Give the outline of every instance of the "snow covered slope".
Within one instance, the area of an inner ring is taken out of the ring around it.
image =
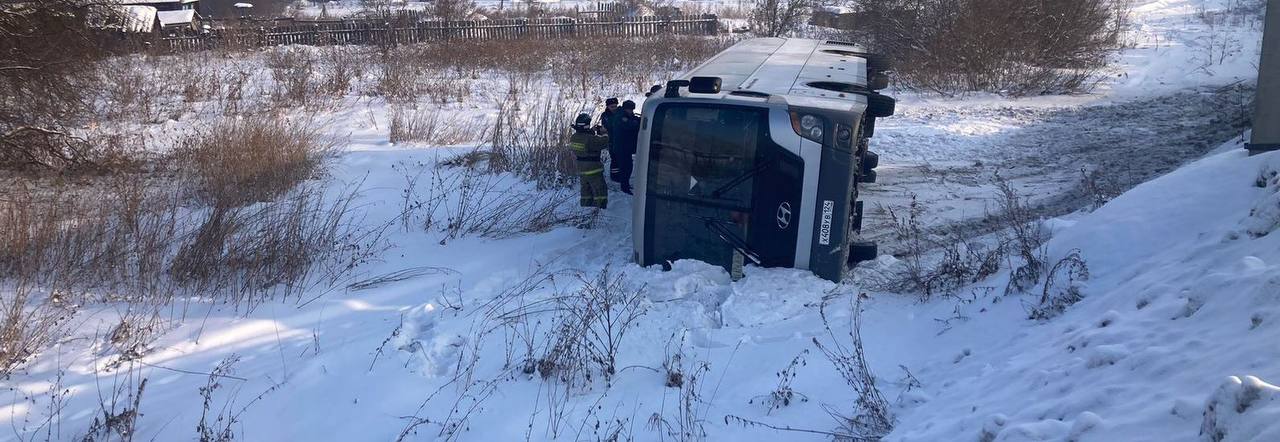
[[[917,372],[932,399],[904,414],[893,440],[951,440],[955,436],[985,440],[1195,440],[1200,431],[1206,404],[1220,384],[1239,385],[1239,379],[1228,381],[1228,376],[1254,376],[1274,382],[1280,375],[1275,344],[1280,338],[1280,236],[1248,233],[1250,224],[1274,224],[1279,184],[1273,176],[1280,167],[1280,153],[1248,157],[1236,144],[1234,150],[1207,158],[1132,190],[1061,231],[1050,243],[1051,258],[1079,248],[1087,261],[1092,276],[1085,289],[1086,298],[1057,319],[1040,323],[985,313],[947,333],[972,333],[962,361],[940,360]],[[1269,411],[1245,407],[1239,420],[1223,425],[1224,440],[1269,440],[1258,436],[1278,428]],[[1274,388],[1255,390],[1265,403],[1276,395]],[[946,379],[940,384],[928,384],[929,378]]]
[[[401,280],[338,289],[306,304],[268,303],[249,314],[193,299],[187,312],[169,312],[167,332],[134,362],[122,364],[103,338],[125,313],[123,305],[97,306],[75,318],[75,332],[0,386],[0,428],[0,440],[75,440],[146,379],[135,440],[188,440],[200,425],[228,428],[240,440],[609,440],[827,440],[839,423],[827,413],[854,413],[856,394],[812,342],[847,343],[853,299],[864,292],[861,334],[868,362],[897,418],[889,441],[1081,441],[1278,440],[1280,313],[1280,153],[1246,158],[1238,143],[1227,143],[1206,159],[1199,156],[1240,132],[1239,98],[1246,94],[1259,30],[1234,0],[1150,0],[1136,2],[1134,48],[1122,52],[1120,68],[1097,95],[1010,100],[990,97],[937,98],[903,95],[903,114],[881,126],[875,146],[885,157],[881,183],[867,190],[870,200],[892,206],[918,192],[937,225],[982,214],[993,192],[985,175],[996,168],[1042,202],[1071,189],[1081,165],[1111,167],[1136,184],[1177,169],[1118,196],[1097,210],[1045,221],[1056,231],[1046,254],[1052,262],[1078,249],[1092,276],[1080,286],[1085,298],[1051,321],[1026,319],[1036,293],[1002,295],[1008,270],[960,291],[968,297],[919,303],[914,293],[883,293],[855,284],[835,285],[798,270],[748,268],[746,278],[733,282],[722,269],[697,262],[677,262],[670,271],[631,265],[629,197],[617,192],[590,228],[565,227],[506,238],[445,238],[437,232],[392,228],[386,238],[396,246],[363,270],[366,276]],[[377,121],[386,121],[384,103],[365,104],[332,112],[334,130],[352,140],[333,168],[339,187],[362,182],[359,204],[370,223],[399,222],[407,168],[428,168],[466,149],[390,143]],[[635,303],[643,313],[620,339],[612,378],[545,378],[526,359],[551,354],[566,311],[547,307],[584,292],[606,269],[610,277],[643,294]],[[502,175],[494,187],[533,195],[533,184]],[[481,118],[488,109],[445,108],[455,118]],[[502,99],[484,96],[468,107]],[[762,424],[817,432],[775,430]]]

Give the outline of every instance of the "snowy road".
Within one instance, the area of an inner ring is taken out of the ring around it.
[[[880,122],[872,146],[882,157],[878,183],[865,185],[863,196],[870,208],[866,234],[879,240],[886,251],[895,251],[886,207],[905,206],[913,194],[928,209],[925,217],[933,228],[942,229],[960,222],[981,232],[981,221],[994,205],[996,173],[1013,183],[1045,217],[1065,215],[1090,205],[1094,198],[1083,189],[1083,169],[1096,173],[1099,181],[1113,196],[1169,171],[1207,153],[1222,142],[1241,133],[1247,121],[1248,98],[1252,93],[1252,85],[1237,85],[1198,89],[1116,103],[1085,103],[1086,97],[1075,97],[1013,101],[934,101],[903,95],[898,115]]]

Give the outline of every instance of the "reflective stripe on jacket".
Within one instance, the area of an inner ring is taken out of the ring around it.
[[[577,131],[570,137],[569,144],[575,155],[576,159],[577,170],[580,175],[589,175],[602,173],[603,169],[603,165],[600,157],[600,152],[608,147],[608,137],[596,135],[589,132]]]

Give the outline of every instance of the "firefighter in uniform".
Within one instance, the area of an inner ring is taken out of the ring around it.
[[[591,128],[591,115],[583,113],[578,115],[572,127],[574,131],[569,140],[569,144],[576,157],[576,164],[579,175],[581,188],[580,207],[595,207],[603,209],[607,207],[607,189],[603,173],[604,167],[600,157],[601,152],[609,147],[609,137],[597,134],[595,129]]]

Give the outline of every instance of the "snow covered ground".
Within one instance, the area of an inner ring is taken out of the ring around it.
[[[137,440],[191,439],[199,424],[229,428],[239,440],[663,440],[826,440],[829,434],[771,429],[759,424],[822,432],[840,431],[830,412],[851,414],[857,395],[813,342],[847,344],[855,300],[863,292],[861,334],[868,362],[898,424],[887,440],[1073,441],[1274,440],[1280,436],[1280,372],[1275,347],[1280,329],[1280,153],[1246,157],[1239,143],[1261,25],[1244,14],[1210,25],[1198,17],[1243,3],[1230,0],[1137,1],[1132,48],[1122,52],[1115,76],[1093,95],[1012,100],[987,96],[946,98],[900,93],[899,115],[881,124],[872,147],[882,154],[881,182],[866,188],[871,205],[898,206],[916,193],[933,228],[970,222],[994,207],[991,175],[998,171],[1037,203],[1054,235],[1045,252],[1051,264],[1078,249],[1090,276],[1075,286],[1085,298],[1052,320],[1028,320],[1028,309],[1042,293],[1004,294],[1008,269],[960,290],[961,297],[918,303],[916,294],[878,292],[857,282],[837,286],[797,270],[748,268],[744,279],[732,282],[723,270],[696,262],[678,262],[670,272],[631,264],[629,197],[618,192],[590,228],[565,227],[502,239],[471,237],[451,239],[417,229],[388,231],[392,249],[362,272],[369,282],[338,290],[308,304],[266,303],[248,316],[221,305],[196,304],[135,363],[109,367],[115,356],[102,338],[123,313],[117,305],[80,313],[75,331],[0,388],[0,440],[76,440],[114,402],[124,403],[146,378],[137,419]],[[351,141],[332,167],[336,187],[361,182],[360,204],[371,223],[398,219],[407,169],[427,168],[468,148],[389,143],[385,104],[361,102],[327,114],[333,130]],[[547,379],[526,362],[571,347],[556,338],[572,316],[563,306],[591,293],[601,275],[622,286],[611,293],[640,293],[628,308],[643,313],[621,338],[611,378],[562,368]],[[1099,172],[1125,193],[1088,214],[1079,190],[1081,167]],[[492,110],[454,102],[449,115],[482,118]],[[891,268],[896,260],[886,255],[860,273]],[[501,176],[503,187],[533,191],[513,176]]]
[[[882,162],[878,185],[867,186],[870,199],[885,205],[904,205],[913,193],[928,209],[929,217],[965,226],[986,215],[993,175],[998,173],[1031,198],[1045,216],[1062,216],[1086,206],[1081,169],[1097,174],[1106,185],[1120,192],[1165,173],[1243,133],[1252,110],[1249,105],[1260,52],[1259,2],[1231,0],[1163,0],[1133,2],[1132,29],[1124,38],[1130,47],[1120,53],[1116,64],[1092,95],[1048,96],[1011,100],[983,95],[945,98],[898,92],[898,115],[878,124],[876,135]],[[884,227],[889,221],[883,211],[873,213],[872,223]]]
[[[492,11],[510,10],[521,11],[531,7],[553,13],[559,11],[567,13],[577,10],[589,11],[596,10],[602,2],[591,0],[476,0],[474,5]],[[291,6],[290,12],[302,17],[318,17],[324,15],[330,17],[343,17],[361,14],[368,9],[361,0],[334,0],[322,3],[310,1],[298,2]],[[687,12],[706,12],[729,11],[737,15],[750,8],[750,3],[742,0],[677,0],[664,2],[661,4],[677,7]],[[423,11],[428,9],[432,3],[425,1],[409,0],[390,2],[389,7],[393,10]]]

